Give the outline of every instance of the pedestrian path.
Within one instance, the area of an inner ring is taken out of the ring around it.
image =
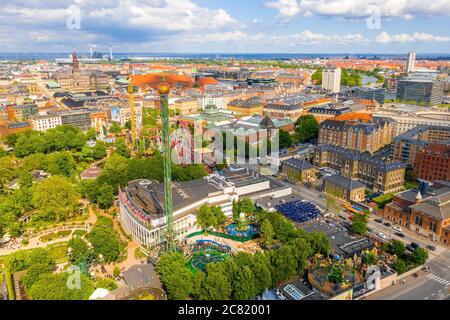
[[[426,276],[428,278],[439,283],[443,285],[445,285],[445,287],[449,287],[450,285],[450,281],[447,280],[436,275],[430,274]]]

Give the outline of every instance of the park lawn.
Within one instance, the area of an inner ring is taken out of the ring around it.
[[[414,189],[419,187],[419,183],[416,181],[405,181],[404,188],[405,190]]]
[[[383,195],[372,199],[372,201],[376,203],[377,204],[379,208],[384,208],[384,206],[388,203],[392,201],[394,195],[392,193],[388,193],[388,194]]]
[[[48,247],[47,248],[48,251],[50,256],[54,259],[56,264],[64,263],[64,262],[68,261],[67,253],[68,245],[67,243],[57,243],[59,244],[55,244]]]
[[[73,232],[73,236],[82,237],[87,233],[87,231],[82,229],[78,229]]]

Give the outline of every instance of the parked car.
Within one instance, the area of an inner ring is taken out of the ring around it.
[[[415,249],[420,247],[420,245],[419,244],[415,242],[411,242],[410,245]]]
[[[402,238],[406,237],[405,236],[402,232],[395,232],[394,234],[399,237]]]
[[[378,236],[384,239],[387,239],[387,237],[384,233],[380,232],[379,231]]]
[[[436,247],[431,245],[427,245],[427,247],[426,248],[431,251],[436,251]]]
[[[382,224],[387,227],[391,227],[391,223],[387,222]]]
[[[421,247],[420,246],[418,243],[412,242],[406,246],[406,248],[407,250],[412,252],[413,251],[417,248]]]
[[[403,231],[401,227],[395,226],[392,228],[396,231],[401,232]]]
[[[383,224],[383,220],[381,219],[375,219],[374,221],[381,224],[382,222]]]

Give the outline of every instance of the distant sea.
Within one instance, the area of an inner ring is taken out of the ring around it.
[[[281,53],[277,54],[261,53],[238,54],[222,53],[208,53],[201,54],[189,53],[113,53],[114,59],[123,59],[136,57],[143,58],[162,58],[185,59],[219,59],[254,60],[285,60],[298,59],[319,58],[323,59],[330,58],[362,58],[378,60],[391,59],[406,59],[406,54],[374,54],[370,53],[352,54],[323,54],[319,53],[315,54],[285,54]],[[69,58],[70,53],[34,53],[18,52],[16,53],[0,53],[0,60],[26,61],[27,60],[46,60],[50,61],[59,58]],[[417,54],[417,59],[441,60],[440,59],[450,60],[450,53],[448,54]],[[89,53],[80,53],[80,58],[85,58],[89,57]],[[102,54],[107,55],[107,53]]]

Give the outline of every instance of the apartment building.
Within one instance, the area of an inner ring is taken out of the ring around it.
[[[243,116],[251,116],[256,114],[262,116],[263,114],[264,103],[257,97],[253,97],[245,100],[241,99],[234,100],[230,102],[227,106],[227,109],[231,111],[236,112],[242,115]]]
[[[445,143],[434,143],[422,148],[419,148],[415,161],[414,170],[418,178],[430,181],[441,180],[450,180],[450,140]]]
[[[322,73],[322,89],[329,91],[333,93],[339,93],[340,91],[341,73],[341,69],[339,68],[334,68],[332,69],[324,69]]]
[[[272,118],[289,118],[295,121],[301,116],[306,114],[306,110],[303,108],[301,104],[267,104],[263,109],[264,115],[270,116]]]
[[[365,185],[353,179],[346,177],[338,175],[332,175],[334,176],[324,177],[323,182],[323,191],[328,194],[351,203],[352,202],[360,202],[364,200],[365,196]]]
[[[366,152],[373,153],[390,144],[394,136],[394,122],[387,118],[372,118],[368,121],[354,120],[340,120],[328,119],[323,121],[319,127],[318,144],[327,144],[341,147],[362,152]]]
[[[436,143],[442,143],[450,140],[450,127],[421,125],[414,128],[398,136],[393,139],[393,152],[392,157],[396,160],[401,160],[413,165],[416,163],[416,156],[420,149],[424,149],[431,144]]]
[[[329,167],[339,171],[342,176],[357,179],[376,192],[387,193],[396,192],[403,189],[405,172],[406,165],[398,161],[384,160],[376,156],[330,145],[318,145],[315,150],[314,163],[317,167]]]
[[[281,162],[281,174],[288,179],[297,183],[310,183],[316,181],[317,168],[307,161],[294,158],[292,158],[285,161]]]

